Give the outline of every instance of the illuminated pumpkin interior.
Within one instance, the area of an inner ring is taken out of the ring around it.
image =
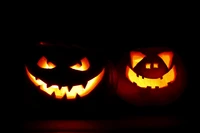
[[[63,86],[60,88],[59,89],[58,85],[53,85],[49,87],[47,87],[47,84],[43,81],[41,79],[37,79],[36,81],[36,77],[32,75],[29,71],[27,67],[26,68],[26,72],[30,80],[43,91],[50,95],[52,95],[54,92],[57,99],[62,99],[66,94],[67,99],[75,99],[77,95],[77,94],[81,97],[83,97],[89,94],[99,83],[102,79],[104,75],[105,70],[104,69],[95,77],[87,82],[87,84],[84,89],[83,85],[76,85],[72,87],[70,91],[69,92],[68,86]],[[70,68],[78,71],[85,71],[89,69],[90,65],[88,60],[85,56],[82,60],[81,58],[81,63],[82,64],[78,63],[72,66],[70,66]],[[47,69],[52,69],[56,67],[56,65],[51,62],[48,62],[46,58],[43,55],[39,60],[37,64],[40,68]]]
[[[45,69],[52,69],[56,67],[56,65],[55,65],[51,62],[47,62],[47,60],[43,55],[38,62],[37,65],[42,68]]]
[[[171,67],[172,63],[173,56],[173,52],[163,52],[157,55],[163,60],[163,61],[168,68],[172,68],[169,71],[161,77],[156,79],[148,78],[142,77],[144,76],[139,75],[132,70],[140,62],[141,62],[146,55],[140,52],[138,52],[132,51],[134,52],[130,52],[131,66],[132,67],[131,69],[128,65],[126,68],[126,76],[133,84],[133,82],[137,84],[137,86],[141,87],[142,88],[149,88],[153,89],[158,88],[162,88],[168,86],[168,84],[173,82],[174,80],[175,82],[176,74],[176,68],[174,64],[172,67]],[[152,64],[148,63],[145,65],[146,69],[151,69],[152,67],[155,68],[159,68],[159,64],[158,63],[154,63]]]

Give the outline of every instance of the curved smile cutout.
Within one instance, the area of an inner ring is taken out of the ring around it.
[[[175,76],[176,70],[175,66],[171,67],[173,68],[161,78],[153,79],[143,77],[139,75],[137,77],[137,75],[131,68],[127,66],[126,71],[127,75],[128,73],[128,78],[133,84],[133,82],[137,84],[137,86],[141,87],[142,88],[148,88],[148,87],[152,89],[158,88],[162,88],[168,86],[168,83],[172,83],[175,79]]]
[[[102,79],[104,75],[105,69],[103,68],[101,72],[91,80],[87,81],[87,84],[81,85],[83,84],[73,86],[69,88],[69,86],[65,86],[59,87],[58,85],[54,85],[48,86],[47,83],[46,83],[40,79],[35,77],[35,76],[30,73],[27,67],[24,68],[26,68],[26,72],[29,78],[33,83],[35,86],[39,86],[40,89],[50,95],[55,94],[55,98],[60,99],[62,99],[65,95],[67,99],[75,99],[78,94],[81,97],[83,97],[89,94],[99,83]],[[76,65],[70,66],[70,68],[78,71],[85,71],[89,69],[90,65],[90,64],[87,58],[86,57],[80,60],[81,64],[79,63],[74,64]],[[48,61],[46,57],[42,56],[39,60],[37,64],[40,68],[45,69],[52,69],[56,67],[56,65],[49,61]]]
[[[136,83],[140,88],[152,88],[150,89],[162,88],[167,87],[169,84],[174,82],[176,78],[176,68],[174,64],[171,69],[165,74],[162,77],[154,79],[152,78],[147,78],[140,75],[139,75],[135,72],[128,66],[126,68],[126,76],[132,83]],[[164,62],[168,68],[171,64],[171,59],[173,56],[173,54],[171,53],[164,52],[158,55]],[[135,58],[134,60],[132,59],[132,66],[133,68],[146,56],[140,53],[138,54],[137,52],[137,55],[138,56],[133,58]],[[134,52],[131,53],[131,59],[136,53]]]
[[[62,99],[66,94],[67,99],[75,99],[77,94],[81,97],[83,97],[90,93],[99,83],[103,77],[104,73],[105,70],[103,69],[97,76],[92,79],[88,81],[85,87],[85,88],[80,84],[81,85],[76,85],[72,87],[70,91],[69,90],[68,86],[62,86],[60,89],[57,85],[53,85],[49,87],[47,87],[47,84],[43,81],[40,79],[36,79],[36,77],[32,75],[29,71],[27,67],[26,66],[26,71],[29,78],[35,85],[40,87],[40,89],[50,95],[53,95],[51,94],[55,93],[55,97],[58,99]]]

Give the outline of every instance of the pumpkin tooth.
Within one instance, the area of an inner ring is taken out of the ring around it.
[[[77,93],[76,98],[76,100],[80,100],[81,98]]]
[[[87,83],[87,82],[86,82],[82,84],[82,85],[85,90]]]
[[[68,85],[68,87],[69,93],[73,87],[72,85]]]
[[[58,89],[61,90],[62,86],[60,85],[58,85]]]
[[[147,86],[146,89],[151,89],[151,86]]]
[[[67,95],[66,94],[61,98],[63,99],[67,99]]]
[[[47,84],[47,88],[48,88],[52,85],[49,84]]]
[[[155,89],[159,89],[159,86],[155,86]]]
[[[55,90],[51,95],[51,96],[56,97]]]
[[[138,77],[141,75],[137,74],[137,78]]]

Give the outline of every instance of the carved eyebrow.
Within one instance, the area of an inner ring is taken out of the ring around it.
[[[130,52],[131,64],[132,68],[134,68],[146,55],[143,54],[143,53],[136,51],[132,51]]]
[[[172,60],[174,55],[173,52],[169,51],[164,51],[166,52],[162,52],[157,55],[161,58],[168,68],[170,68],[171,64],[172,64]]]

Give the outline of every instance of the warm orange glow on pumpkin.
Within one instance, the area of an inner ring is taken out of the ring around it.
[[[158,78],[159,79],[142,78],[142,76],[137,76],[137,75],[131,68],[127,66],[126,71],[126,75],[131,82],[135,82],[139,87],[143,88],[147,88],[148,86],[152,88],[150,89],[155,89],[156,86],[160,88],[162,88],[168,86],[169,81],[170,82],[173,82],[175,80],[176,74],[176,69],[174,65],[173,67],[169,72],[164,75],[162,79]]]
[[[128,65],[126,68],[126,77],[132,82],[136,83],[139,87],[144,88],[151,87],[151,89],[155,89],[156,87],[161,88],[168,86],[168,83],[173,82],[175,81],[176,75],[176,69],[175,64],[170,70],[169,72],[168,72],[160,78],[154,79],[150,78],[146,78],[136,74]],[[133,68],[146,56],[139,52],[131,52],[130,55],[132,64],[132,68]],[[162,52],[164,53],[160,53],[159,56],[164,62],[169,69],[172,63],[173,53],[171,52]],[[146,65],[146,69],[151,69],[151,64],[147,63]],[[154,63],[152,67],[155,68],[159,68],[158,64],[156,63]]]
[[[87,84],[85,88],[81,85],[77,85],[73,86],[71,90],[69,91],[67,86],[64,86],[59,89],[57,85],[53,85],[47,88],[47,84],[41,80],[39,79],[36,80],[36,79],[29,71],[27,67],[26,68],[26,72],[29,78],[35,85],[40,87],[40,89],[50,95],[52,95],[54,91],[56,99],[60,99],[64,97],[65,94],[68,100],[69,99],[75,99],[77,94],[81,97],[83,97],[89,94],[99,83],[102,79],[104,75],[105,70],[104,69],[95,77],[87,82]],[[83,68],[85,68],[84,66]],[[84,60],[83,61],[84,63]]]

